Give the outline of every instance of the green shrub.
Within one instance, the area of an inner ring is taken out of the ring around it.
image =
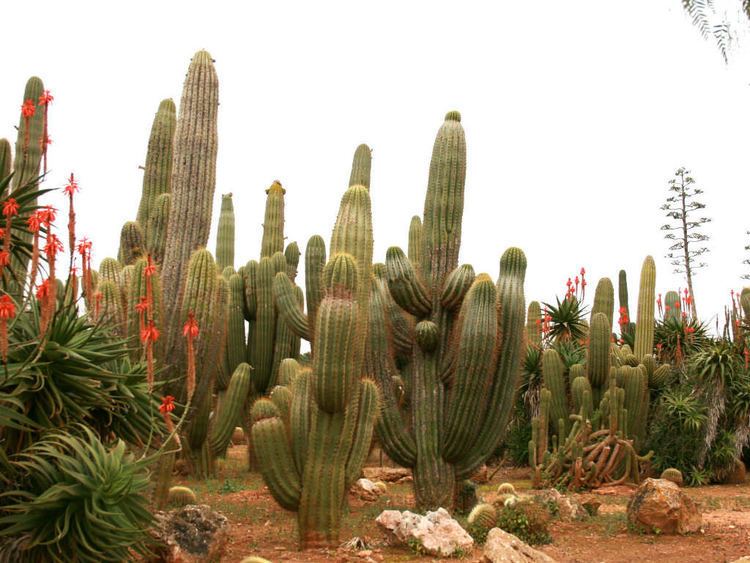
[[[499,511],[496,526],[516,536],[523,541],[531,545],[537,545],[550,543],[552,539],[548,529],[551,517],[546,507],[541,503],[535,500],[516,502],[513,506],[505,506]]]

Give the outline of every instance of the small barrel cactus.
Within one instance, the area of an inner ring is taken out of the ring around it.
[[[501,484],[500,484],[497,490],[498,495],[499,494],[508,494],[517,495],[516,491],[514,487],[511,483],[506,482]]]
[[[467,517],[468,530],[473,539],[479,543],[483,543],[489,531],[496,526],[497,514],[496,508],[492,504],[484,503],[476,505]]]
[[[681,471],[675,468],[667,468],[661,473],[660,479],[664,479],[672,482],[676,484],[681,487],[683,484],[683,477]]]
[[[168,496],[168,504],[175,506],[184,506],[190,504],[196,504],[197,500],[196,495],[190,488],[183,486],[174,486],[169,489]]]

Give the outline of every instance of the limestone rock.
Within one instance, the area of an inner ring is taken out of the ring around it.
[[[484,548],[483,554],[482,563],[555,563],[554,559],[542,552],[533,548],[514,535],[507,532],[499,528],[493,528],[488,533]]]
[[[219,512],[213,511],[208,505],[189,505],[167,512],[156,512],[155,517],[157,522],[152,534],[160,545],[152,562],[157,563],[196,563],[208,561],[219,561],[224,552],[229,534],[229,524],[227,518]]]
[[[663,534],[683,534],[696,532],[700,530],[702,523],[701,515],[696,505],[675,483],[666,480],[649,478],[644,481],[636,491],[629,503],[627,509],[628,520],[631,524],[645,528],[649,532],[657,532]]]
[[[407,511],[388,510],[384,511],[377,517],[376,522],[387,531],[388,538],[392,543],[403,544],[411,544],[416,543],[425,554],[443,557],[457,556],[468,553],[472,550],[474,542],[470,535],[450,515],[445,509],[440,508],[436,511],[430,512],[423,516]]]
[[[568,522],[576,520],[585,520],[589,515],[588,511],[572,496],[564,495],[554,488],[542,491],[538,496],[541,500],[554,504],[557,508],[559,518],[563,521]]]
[[[355,483],[352,488],[351,492],[355,494],[360,499],[367,502],[371,502],[376,500],[385,492],[382,487],[370,480],[365,478],[360,478]]]

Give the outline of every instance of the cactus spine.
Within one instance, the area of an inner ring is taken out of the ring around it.
[[[654,346],[655,314],[655,295],[656,273],[655,263],[651,256],[647,256],[643,263],[641,272],[636,326],[634,354],[640,362],[646,354],[652,354]]]
[[[369,447],[373,425],[379,409],[379,390],[372,380],[360,379],[364,371],[364,345],[368,322],[372,236],[369,192],[362,186],[353,186],[344,194],[332,238],[332,257],[324,267],[320,282],[325,294],[318,306],[314,324],[313,364],[311,373],[301,370],[292,380],[291,399],[288,403],[289,420],[286,424],[282,410],[273,399],[259,399],[252,408],[252,436],[263,476],[274,497],[284,507],[298,512],[300,540],[302,547],[337,545],[342,507],[348,488],[358,475]],[[289,279],[285,271],[277,271],[276,279]],[[295,365],[285,361],[284,378],[288,367]]]

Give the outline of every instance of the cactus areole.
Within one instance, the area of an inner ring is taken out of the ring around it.
[[[386,264],[388,287],[395,302],[416,321],[415,344],[412,349],[410,390],[412,410],[410,424],[399,411],[390,374],[374,366],[369,366],[383,391],[383,406],[377,430],[384,448],[396,462],[413,469],[415,498],[420,509],[452,508],[456,482],[470,477],[489,456],[502,438],[515,393],[524,331],[525,309],[523,284],[527,260],[520,249],[510,248],[501,256],[499,280],[494,284],[485,273],[475,277],[472,267],[457,264],[460,246],[466,164],[465,136],[459,112],[449,112],[436,137],[431,160],[418,260],[410,260],[400,248],[388,249]]]

